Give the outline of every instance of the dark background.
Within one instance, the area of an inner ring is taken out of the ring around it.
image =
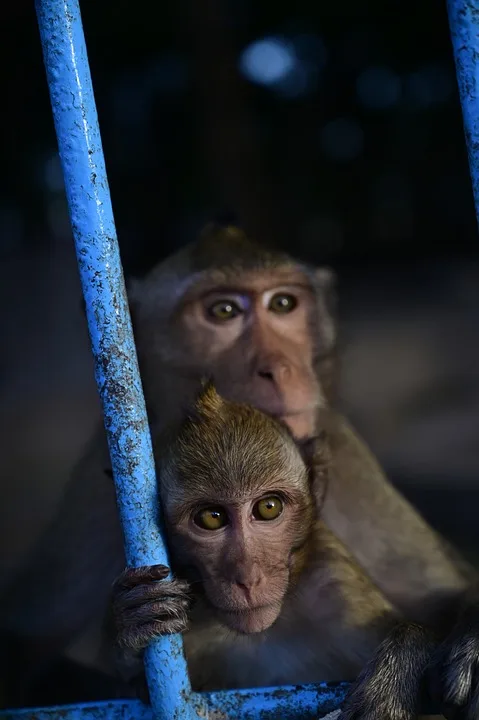
[[[477,559],[479,383],[479,286],[478,241],[445,4],[431,0],[324,3],[239,0],[183,0],[173,3],[82,0],[81,4],[120,245],[127,276],[140,274],[196,235],[203,222],[225,209],[234,211],[250,231],[318,264],[325,263],[337,269],[342,343],[341,404],[382,461],[394,482],[470,557]],[[2,100],[2,168],[0,179],[0,481],[0,592],[12,582],[57,506],[62,489],[99,416],[71,238],[33,3],[19,2],[2,6],[0,57]]]
[[[475,227],[445,5],[426,0],[420,3],[384,2],[326,4],[300,0],[296,3],[238,0],[181,0],[177,3],[141,3],[83,0],[81,5],[115,211],[126,271],[141,270],[188,238],[198,223],[226,205],[241,214],[243,220],[270,225],[276,217],[272,233],[292,248],[310,253],[315,259],[342,262],[373,261],[475,253]],[[26,245],[48,245],[58,225],[60,210],[56,147],[32,2],[6,6],[2,20],[3,158],[0,216],[2,257]],[[243,68],[249,57],[258,81],[234,71]]]

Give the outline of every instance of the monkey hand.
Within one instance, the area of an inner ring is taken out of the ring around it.
[[[189,586],[185,581],[166,579],[170,571],[164,564],[134,568],[126,568],[113,585],[113,611],[116,628],[118,645],[125,650],[139,654],[154,638],[167,634],[180,633],[186,630],[188,623],[188,613],[189,601],[188,594]]]
[[[439,647],[428,670],[431,696],[447,720],[477,720],[479,716],[479,629],[476,618],[469,615],[458,624],[451,634]]]
[[[399,624],[381,644],[373,659],[367,664],[349,690],[343,705],[340,720],[413,720],[417,719],[421,698],[422,683],[425,669],[433,651],[433,646],[425,630],[419,626],[411,624]]]

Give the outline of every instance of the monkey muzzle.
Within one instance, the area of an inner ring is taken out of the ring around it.
[[[245,610],[234,611],[218,610],[218,615],[221,621],[229,628],[243,634],[250,634],[262,632],[270,627],[277,619],[281,611],[282,603],[275,603],[270,605],[256,608],[252,608]]]

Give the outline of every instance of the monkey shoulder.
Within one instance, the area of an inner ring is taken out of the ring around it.
[[[302,580],[307,590],[302,596],[302,603],[306,604],[302,612],[315,620],[315,624],[325,632],[331,632],[335,640],[342,643],[342,639],[353,642],[356,635],[358,642],[363,644],[367,652],[378,643],[401,616],[400,612],[381,591],[361,567],[346,546],[327,526],[324,522],[320,521],[316,523],[314,534],[315,544],[310,568]],[[297,592],[301,594],[301,586]]]

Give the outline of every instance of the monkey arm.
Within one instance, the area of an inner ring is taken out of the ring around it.
[[[467,594],[457,620],[451,631],[438,648],[433,658],[429,672],[429,683],[432,696],[442,710],[446,718],[454,718],[459,716],[465,720],[474,720],[479,717],[479,680],[478,676],[479,650],[479,586],[475,585]]]
[[[424,520],[390,483],[370,451],[344,418],[331,411],[325,420],[331,444],[333,458],[328,489],[322,515],[323,519],[352,552],[360,564],[389,599],[411,619],[419,622],[431,620],[431,614],[443,612],[445,607],[465,590],[475,573]]]
[[[399,623],[381,644],[373,657],[367,664],[349,691],[344,702],[340,720],[413,720],[417,718],[421,703],[424,673],[436,646],[435,638],[421,626],[410,623]]]

